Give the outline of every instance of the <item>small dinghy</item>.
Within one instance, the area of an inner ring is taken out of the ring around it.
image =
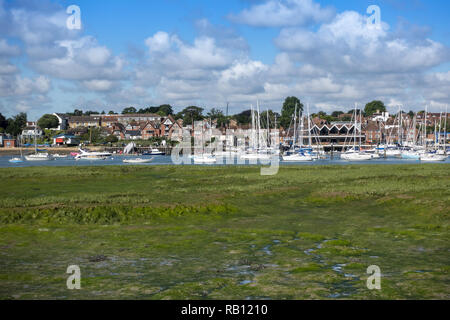
[[[153,159],[154,158],[146,159],[140,158],[136,158],[134,159],[124,159],[123,161],[124,163],[137,164],[148,163],[152,161]]]
[[[21,158],[13,158],[8,161],[11,163],[23,163],[23,159]]]
[[[67,158],[68,156],[69,155],[54,154],[53,153],[53,157],[56,158]]]
[[[425,154],[420,156],[420,161],[434,162],[435,161],[444,161],[447,159],[447,155],[429,154]]]

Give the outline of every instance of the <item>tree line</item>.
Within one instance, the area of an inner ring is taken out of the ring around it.
[[[127,107],[122,110],[122,114],[146,114],[150,113],[157,114],[163,117],[171,115],[175,120],[182,119],[184,125],[189,126],[194,121],[209,119],[216,121],[219,127],[226,127],[232,120],[236,121],[238,125],[249,125],[251,122],[251,109],[245,110],[237,114],[227,116],[219,108],[213,108],[206,113],[204,108],[196,106],[189,106],[175,114],[173,107],[167,103],[159,106],[154,106],[143,108]],[[286,98],[281,109],[281,114],[272,110],[263,110],[260,115],[262,128],[282,127],[287,128],[291,125],[295,109],[297,109],[297,118],[304,113],[304,104],[296,96],[291,96]],[[19,135],[26,125],[27,119],[26,113],[20,113],[13,117],[6,119],[0,112],[0,133],[5,132],[14,136]],[[342,111],[334,111],[329,114],[323,111],[311,114],[312,117],[317,117],[327,122],[338,121],[350,121],[354,112],[354,108],[345,113]],[[366,104],[364,109],[358,109],[357,114],[362,114],[365,116],[370,116],[377,112],[386,112],[386,107],[382,101],[375,100]],[[57,128],[59,123],[57,118],[53,115],[49,114],[45,114],[39,119],[37,124],[41,128]],[[65,114],[74,116],[105,115],[105,111],[100,112],[96,111],[84,111],[76,108],[73,112]],[[108,114],[113,115],[118,113],[109,110]],[[415,114],[411,111],[407,114],[411,117]]]

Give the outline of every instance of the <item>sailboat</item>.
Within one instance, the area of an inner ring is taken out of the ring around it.
[[[247,151],[247,152],[241,155],[239,159],[246,160],[266,160],[270,159],[270,155],[268,152],[267,148],[264,150],[262,150],[262,143],[261,134],[260,121],[259,102],[257,102],[257,107],[256,120],[255,117],[255,111],[253,110],[253,106],[251,106],[251,113],[252,123],[251,134],[252,132],[251,141],[252,145]]]
[[[35,153],[30,155],[25,156],[25,159],[28,161],[46,161],[53,160],[53,157],[48,153],[38,153],[36,139],[36,126],[35,124],[34,131],[34,137]]]
[[[124,158],[123,163],[138,164],[146,163],[150,163],[154,158],[153,157],[151,158],[141,158],[129,159],[125,159]]]
[[[430,153],[427,153],[420,155],[420,161],[433,162],[440,161],[444,161],[447,159],[447,155],[443,155]]]
[[[216,163],[217,161],[216,157],[214,155],[205,153],[204,143],[203,138],[204,138],[203,121],[202,123],[202,132],[201,139],[202,147],[202,153],[199,155],[194,155],[193,157],[194,163],[201,164],[207,164]],[[212,126],[210,122],[210,128],[211,132],[210,137],[211,138],[212,137]],[[211,143],[211,139],[210,138],[210,144]]]
[[[10,163],[23,163],[22,145],[22,143],[20,143],[20,144],[20,157],[15,157],[9,160]]]
[[[294,114],[294,140],[291,148],[289,152],[286,154],[282,156],[283,161],[298,162],[312,161],[313,160],[312,156],[304,153],[302,149],[303,141],[303,116],[301,116],[301,121],[300,119],[301,127],[300,150],[296,152],[295,149],[297,134],[297,104],[295,105]]]
[[[429,144],[425,143],[425,151],[424,153],[420,155],[420,161],[427,162],[431,162],[444,161],[447,159],[447,155],[445,153],[443,154],[438,154],[435,150],[435,153],[428,151],[428,145]],[[427,111],[427,107],[425,110],[425,133],[426,131],[426,123],[427,115],[426,117]],[[436,124],[435,122],[434,136],[436,137]],[[434,141],[436,148],[436,140],[435,143]],[[439,137],[438,139],[438,144],[439,142]]]
[[[358,150],[357,152],[356,141],[356,135],[358,126],[357,119],[357,106],[355,102],[355,116],[354,131],[353,148],[341,154],[341,159],[351,161],[361,161],[370,160],[372,159],[372,155],[367,153],[361,152],[361,139],[360,137]],[[360,111],[360,115],[361,117],[361,113]]]

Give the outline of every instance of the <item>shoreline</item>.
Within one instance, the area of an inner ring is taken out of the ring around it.
[[[18,148],[20,147],[17,147],[13,148],[0,148],[0,156],[15,155],[20,155],[21,149],[23,154],[27,154],[34,153],[35,149],[34,147],[26,147]],[[58,154],[69,154],[72,152],[79,152],[79,148],[77,147],[43,147],[39,148],[38,146],[38,149],[44,149],[48,151],[50,154],[60,153]],[[104,147],[101,147],[96,146],[92,147],[89,147],[90,150],[95,151],[99,151],[104,149]]]

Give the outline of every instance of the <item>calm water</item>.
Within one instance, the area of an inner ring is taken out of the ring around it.
[[[0,167],[22,167],[45,166],[94,166],[117,165],[137,165],[135,164],[122,163],[124,159],[132,159],[132,156],[113,156],[109,159],[105,160],[75,160],[71,157],[49,161],[24,161],[23,163],[15,164],[9,162],[9,159],[13,158],[13,156],[0,156]],[[408,160],[393,158],[389,158],[385,159],[378,159],[367,161],[347,161],[338,159],[330,160],[319,160],[311,162],[286,162],[280,161],[280,165],[325,165],[329,164],[338,165],[361,164],[418,164],[422,162],[418,160]],[[164,165],[172,165],[173,163],[170,156],[153,156],[154,160],[150,163],[142,164],[136,164],[141,166]],[[253,165],[256,163],[247,161],[243,164],[241,159],[238,164],[236,158],[234,160],[234,164],[245,165]],[[205,166],[214,166],[227,164],[224,158],[223,162],[221,162],[219,157],[216,164],[210,164]],[[443,162],[432,162],[435,163],[450,163],[450,159],[448,157],[447,160]],[[140,158],[151,158],[151,156],[140,156]]]

